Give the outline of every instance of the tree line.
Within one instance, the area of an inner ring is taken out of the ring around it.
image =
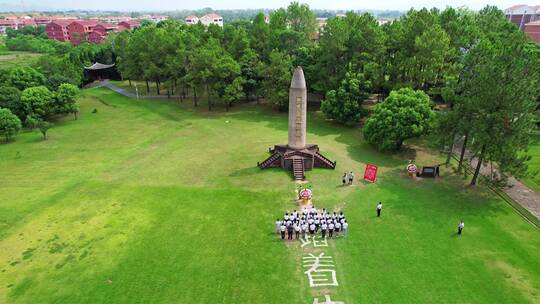
[[[77,48],[59,49],[52,52],[50,62],[55,57],[69,58],[69,62],[80,64],[86,59],[101,57],[105,63],[114,62],[123,79],[146,82],[146,91],[150,90],[149,82],[155,82],[157,93],[191,99],[196,107],[203,101],[211,111],[219,102],[228,109],[238,102],[263,98],[277,109],[287,111],[289,79],[294,66],[303,66],[310,92],[322,97],[321,111],[331,120],[348,125],[364,124],[363,133],[365,139],[380,150],[399,150],[407,138],[428,134],[450,153],[459,142],[462,150],[458,168],[462,169],[465,152],[469,150],[480,160],[471,183],[475,185],[482,162],[497,162],[501,171],[518,175],[524,172],[528,157],[525,152],[534,126],[533,119],[538,102],[538,47],[504,17],[503,13],[495,7],[488,6],[478,12],[460,8],[410,10],[395,21],[381,25],[372,14],[348,12],[344,17],[330,17],[323,29],[318,30],[315,14],[307,5],[294,2],[287,7],[272,11],[267,24],[264,13],[258,13],[251,21],[241,20],[227,23],[223,28],[216,25],[204,26],[200,24],[189,26],[178,20],[169,20],[110,36],[106,43],[96,46],[82,45]],[[373,93],[384,98],[369,112],[363,103]],[[49,67],[43,61],[37,71],[51,73],[59,62]],[[434,103],[446,106],[444,111],[433,111]],[[66,79],[81,79],[70,75]]]
[[[381,26],[373,15],[350,12],[343,17],[331,17],[318,35],[315,13],[306,5],[293,2],[287,7],[270,12],[269,24],[261,12],[250,22],[240,21],[228,23],[224,27],[195,25],[189,26],[173,20],[121,34],[115,39],[118,67],[124,79],[156,81],[158,93],[190,95],[197,106],[201,96],[206,96],[207,108],[212,109],[216,101],[221,101],[227,109],[244,98],[253,99],[264,98],[280,110],[286,111],[290,74],[294,66],[302,66],[309,82],[310,91],[323,97],[321,110],[329,118],[341,123],[353,125],[365,120],[364,133],[366,140],[381,150],[398,150],[407,138],[430,133],[449,153],[458,141],[462,143],[462,153],[459,168],[463,168],[463,154],[469,149],[479,160],[471,183],[475,185],[482,162],[498,162],[501,171],[516,174],[524,173],[527,157],[521,152],[526,149],[533,127],[533,115],[538,102],[538,47],[504,17],[504,13],[490,5],[478,12],[460,8],[411,10],[393,22]],[[376,106],[370,117],[362,102],[373,92],[387,97],[385,101]],[[447,110],[433,112],[433,102],[447,105]]]
[[[15,50],[42,53],[35,63],[25,66],[15,66],[8,68],[0,69],[0,135],[7,143],[24,127],[31,129],[39,129],[45,140],[47,136],[47,132],[56,118],[61,115],[73,114],[76,120],[79,110],[76,99],[80,86],[89,80],[84,73],[83,66],[87,66],[96,61],[107,63],[114,62],[114,54],[110,44],[93,45],[85,43],[76,48],[70,44],[45,38],[43,27],[25,27],[20,29],[7,31],[6,47],[11,51]]]

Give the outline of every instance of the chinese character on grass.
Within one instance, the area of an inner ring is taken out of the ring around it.
[[[309,267],[307,271],[303,272],[308,276],[310,287],[329,286],[339,286],[336,277],[336,272],[331,268],[334,268],[334,264],[331,256],[325,256],[324,253],[320,253],[318,256],[311,254],[303,257],[303,267]]]

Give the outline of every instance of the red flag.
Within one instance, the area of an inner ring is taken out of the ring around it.
[[[378,167],[370,164],[367,164],[365,170],[364,176],[364,180],[370,181],[371,182],[375,182],[378,169]]]

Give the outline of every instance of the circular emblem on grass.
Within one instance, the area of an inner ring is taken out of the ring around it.
[[[417,172],[417,167],[416,165],[411,163],[412,164],[407,165],[407,170],[409,173],[413,173],[413,174]]]
[[[312,197],[312,191],[311,189],[303,188],[305,189],[300,190],[300,198],[303,200],[310,200]]]

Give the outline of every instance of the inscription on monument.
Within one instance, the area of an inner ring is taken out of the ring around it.
[[[295,132],[296,130],[295,135],[297,139],[301,139],[302,134],[301,133],[302,127],[301,129],[302,123],[302,99],[301,97],[297,97],[296,100],[296,108],[295,127],[296,125]]]

